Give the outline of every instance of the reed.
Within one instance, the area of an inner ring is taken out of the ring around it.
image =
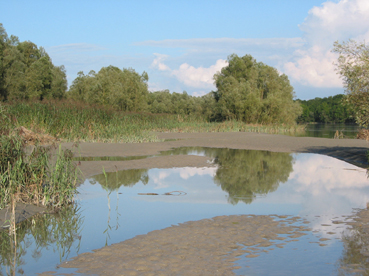
[[[130,113],[122,112],[103,106],[89,105],[84,103],[69,101],[22,102],[8,103],[5,107],[5,111],[12,124],[17,127],[23,126],[37,133],[49,134],[59,140],[66,141],[113,142],[118,143],[129,143],[152,142],[159,141],[154,132],[240,132],[238,131],[273,133],[286,133],[304,130],[304,126],[270,125],[261,125],[249,124],[239,121],[209,122],[200,116],[194,115],[161,114],[139,113]]]
[[[36,146],[31,154],[27,155],[24,149],[24,141],[19,137],[2,135],[0,138],[0,209],[4,208],[12,202],[12,198],[14,197],[15,202],[23,202],[38,205],[49,206],[55,209],[72,202],[75,191],[76,182],[78,177],[76,168],[72,160],[72,153],[69,151],[63,151],[60,149],[55,153],[52,147]]]

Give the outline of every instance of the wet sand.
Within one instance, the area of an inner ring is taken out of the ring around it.
[[[293,242],[299,237],[305,235],[304,231],[309,231],[308,227],[293,225],[297,222],[302,222],[301,218],[293,217],[277,221],[272,216],[234,215],[232,216],[221,216],[210,219],[205,219],[198,221],[192,221],[155,231],[97,250],[93,253],[83,253],[71,261],[63,263],[60,267],[69,268],[79,268],[78,273],[101,275],[212,275],[237,275],[231,270],[238,269],[233,265],[243,254],[247,258],[254,258],[271,250],[282,248],[288,242]]]

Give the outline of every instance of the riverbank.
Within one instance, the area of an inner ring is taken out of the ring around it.
[[[73,143],[62,143],[62,149],[71,149],[77,157],[121,157],[148,156],[152,158],[121,161],[80,161],[78,166],[82,173],[81,182],[86,178],[103,172],[103,167],[106,172],[113,172],[117,170],[136,169],[164,168],[181,167],[205,167],[210,166],[208,157],[186,155],[154,156],[174,148],[187,147],[203,147],[224,148],[258,150],[263,150],[275,152],[306,153],[311,153],[322,154],[340,159],[363,168],[368,168],[367,152],[369,149],[369,143],[363,140],[349,139],[334,139],[303,137],[243,132],[224,132],[220,133],[156,133],[159,138],[165,142],[143,143],[80,143],[78,147],[73,147]],[[16,210],[18,214],[16,218],[18,222],[39,212],[40,209],[30,206],[19,205],[20,210]],[[5,225],[5,221],[10,218],[10,213],[7,209],[0,210],[0,226]]]
[[[131,144],[95,143],[80,143],[78,148],[74,149],[75,156],[86,157],[114,157],[123,156],[127,157],[138,156],[152,156],[160,154],[160,152],[182,147],[201,147],[224,148],[258,150],[277,152],[302,153],[311,153],[322,154],[333,157],[367,169],[368,164],[367,151],[369,151],[369,143],[363,140],[349,139],[334,139],[303,137],[295,137],[280,135],[240,132],[225,132],[223,133],[158,133],[159,140],[163,138],[164,142]],[[204,167],[209,165],[207,157],[176,155],[172,156],[161,156],[143,159],[120,161],[81,161],[79,167],[85,178],[102,173],[102,167],[108,172],[127,169],[138,169],[183,167],[187,166],[192,167]],[[61,146],[65,149],[72,149],[72,143],[66,143]]]

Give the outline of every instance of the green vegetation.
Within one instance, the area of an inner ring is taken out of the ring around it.
[[[337,70],[344,82],[345,91],[347,95],[346,101],[352,106],[355,116],[355,120],[360,126],[367,127],[369,124],[369,77],[368,73],[369,65],[369,46],[364,43],[360,43],[350,40],[341,44],[337,42],[334,43],[334,52],[338,53],[339,55],[337,66]]]
[[[16,125],[9,115],[6,108],[0,107],[0,116],[3,120],[0,130],[0,209],[5,208],[8,204],[20,201],[26,203],[32,203],[37,205],[50,206],[55,209],[68,204],[73,201],[73,197],[75,193],[75,187],[77,179],[76,168],[72,161],[72,153],[69,151],[55,150],[55,148],[38,145],[28,148],[33,150],[27,154],[25,137],[18,135]],[[22,116],[27,117],[27,112]]]
[[[84,75],[83,72],[79,72],[78,76],[74,81],[68,93],[68,97],[78,101],[83,101],[90,104],[108,105],[114,107],[119,110],[126,111],[144,111],[147,109],[148,85],[147,86],[148,76],[145,71],[141,76],[132,69],[126,69],[120,70],[119,68],[113,66],[103,67],[97,74],[92,70],[88,75]]]
[[[214,132],[237,131],[248,131],[274,133],[293,132],[299,130],[299,126],[295,125],[287,126],[281,126],[277,125],[273,126],[251,125],[238,121],[209,122],[202,118],[193,115],[165,114],[135,113],[128,113],[116,110],[103,106],[90,105],[71,101],[44,101],[40,102],[19,102],[8,104],[4,104],[4,114],[18,127],[23,126],[38,133],[46,133],[64,141],[84,141],[107,142],[143,142],[158,141],[157,136],[152,132]]]
[[[285,123],[290,124],[296,121],[297,116],[301,114],[301,108],[298,103],[293,101],[294,93],[293,88],[290,84],[287,75],[280,75],[277,69],[256,61],[252,56],[248,55],[240,57],[234,54],[228,58],[229,65],[225,67],[218,73],[214,75],[215,84],[218,90],[214,92],[214,96],[217,102],[218,115],[223,119],[234,119],[241,120],[248,123],[278,124]]]
[[[340,94],[324,98],[317,98],[310,100],[298,100],[302,106],[303,110],[302,114],[298,117],[297,122],[302,123],[309,123],[313,122],[322,123],[354,123],[354,115],[352,110],[344,101],[346,95]]]
[[[52,98],[57,99],[64,98],[67,88],[66,73],[63,66],[58,67],[53,65],[51,59],[42,47],[38,47],[33,43],[29,41],[20,42],[16,36],[8,36],[0,22],[0,100],[33,99],[41,100],[47,98]]]
[[[145,112],[155,114],[173,114],[197,118],[195,122],[223,122],[229,120],[251,124],[266,125],[275,124],[293,125],[301,111],[299,103],[293,101],[294,91],[286,75],[280,75],[276,69],[255,60],[249,54],[242,57],[231,55],[228,59],[229,65],[223,68],[221,72],[214,75],[214,80],[218,90],[201,97],[194,97],[185,93],[171,93],[167,90],[150,93],[148,89],[148,76],[146,72],[139,74],[132,68],[122,69],[112,66],[103,67],[98,73],[91,71],[86,75],[80,71],[68,91],[64,67],[54,66],[50,58],[43,48],[29,41],[21,42],[14,36],[9,37],[0,23],[0,100],[9,103],[13,103],[18,108],[24,108],[23,112],[30,112],[29,108],[25,104],[21,107],[20,100],[69,100],[68,102],[52,103],[58,106],[67,104],[71,106],[70,110],[59,115],[60,121],[48,121],[46,126],[43,120],[47,115],[41,113],[47,113],[43,107],[38,113],[32,113],[33,126],[47,133],[63,138],[77,139],[98,141],[104,134],[86,131],[86,118],[75,120],[67,116],[86,116],[91,111],[77,113],[76,108],[88,108],[93,105],[104,106],[117,111],[130,112]],[[128,120],[128,125],[132,125],[131,120],[135,115],[125,115],[126,119],[119,115],[120,123],[115,124],[115,129],[88,126],[96,131],[108,132],[103,139],[111,141],[128,142],[132,141],[118,138],[131,131],[122,126]],[[104,112],[109,118],[95,118],[90,121],[111,125],[111,114],[116,115],[114,111]],[[77,127],[82,127],[82,134],[70,133],[67,121],[76,123],[73,131],[78,132]],[[155,121],[149,115],[145,116],[148,121]],[[149,129],[145,125],[141,130]],[[36,107],[35,102],[29,106]],[[57,126],[60,122],[64,128]],[[190,122],[186,118],[182,122]],[[180,128],[172,126],[168,129]],[[150,130],[157,128],[150,126]],[[48,109],[53,109],[49,104]],[[164,116],[159,116],[160,121]],[[158,127],[163,129],[162,125]]]
[[[75,192],[75,188],[77,177],[75,167],[72,161],[72,155],[70,151],[57,151],[55,160],[50,160],[52,148],[48,147],[36,146],[33,150],[31,154],[27,155],[24,150],[25,146],[24,141],[18,136],[10,136],[2,135],[0,138],[0,209],[4,208],[11,202],[14,195],[16,203],[18,201],[26,203],[32,203],[37,205],[50,206],[55,209],[63,206],[72,202]]]

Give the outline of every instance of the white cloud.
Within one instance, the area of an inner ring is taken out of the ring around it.
[[[163,61],[169,57],[167,55],[159,54],[155,53],[156,58],[152,61],[151,67],[159,70],[160,71],[168,71],[171,75],[175,77],[182,83],[188,86],[198,88],[213,88],[214,86],[213,75],[229,64],[227,61],[222,59],[218,59],[215,64],[208,67],[203,67],[201,66],[197,68],[186,63],[181,64],[178,69],[173,70],[163,62]]]
[[[329,1],[323,3],[321,7],[314,7],[309,11],[308,16],[299,28],[303,31],[306,38],[315,45],[320,45],[328,47],[331,47],[333,42],[337,40],[345,40],[349,38],[358,38],[368,33],[369,29],[369,2],[366,0],[342,0],[337,3]]]
[[[207,68],[201,67],[196,68],[186,63],[180,65],[179,70],[172,70],[172,74],[177,77],[177,79],[183,83],[188,86],[199,88],[214,88],[214,82],[213,78],[214,74],[220,71],[224,67],[228,65],[228,61],[221,59],[217,60],[215,65],[211,65],[211,66]]]
[[[333,46],[334,41],[339,40],[339,41],[351,39],[361,40],[369,38],[369,1],[365,0],[342,0],[337,3],[329,1],[323,3],[321,7],[313,7],[309,12],[307,17],[304,22],[300,25],[300,29],[304,32],[304,38],[306,42],[305,49],[299,49],[294,52],[294,58],[290,61],[285,63],[283,70],[295,80],[303,84],[315,87],[342,87],[342,83],[335,71],[335,66],[332,64],[337,61],[337,55],[330,52]]]
[[[178,173],[182,179],[187,179],[196,175],[201,175],[199,176],[205,175],[209,175],[212,177],[214,177],[216,173],[217,169],[216,167],[206,168],[199,168],[185,167],[183,168],[173,169],[173,172]]]
[[[342,87],[342,81],[336,73],[335,68],[333,62],[337,60],[337,56],[329,50],[324,51],[318,46],[314,46],[307,50],[297,50],[294,54],[298,57],[292,62],[287,62],[284,66],[284,70],[287,75],[301,83],[301,84],[316,87]]]
[[[161,54],[155,53],[154,54],[156,57],[152,63],[151,66],[154,68],[156,68],[161,71],[170,71],[170,68],[161,61],[166,60],[164,59],[168,58],[168,55]]]

